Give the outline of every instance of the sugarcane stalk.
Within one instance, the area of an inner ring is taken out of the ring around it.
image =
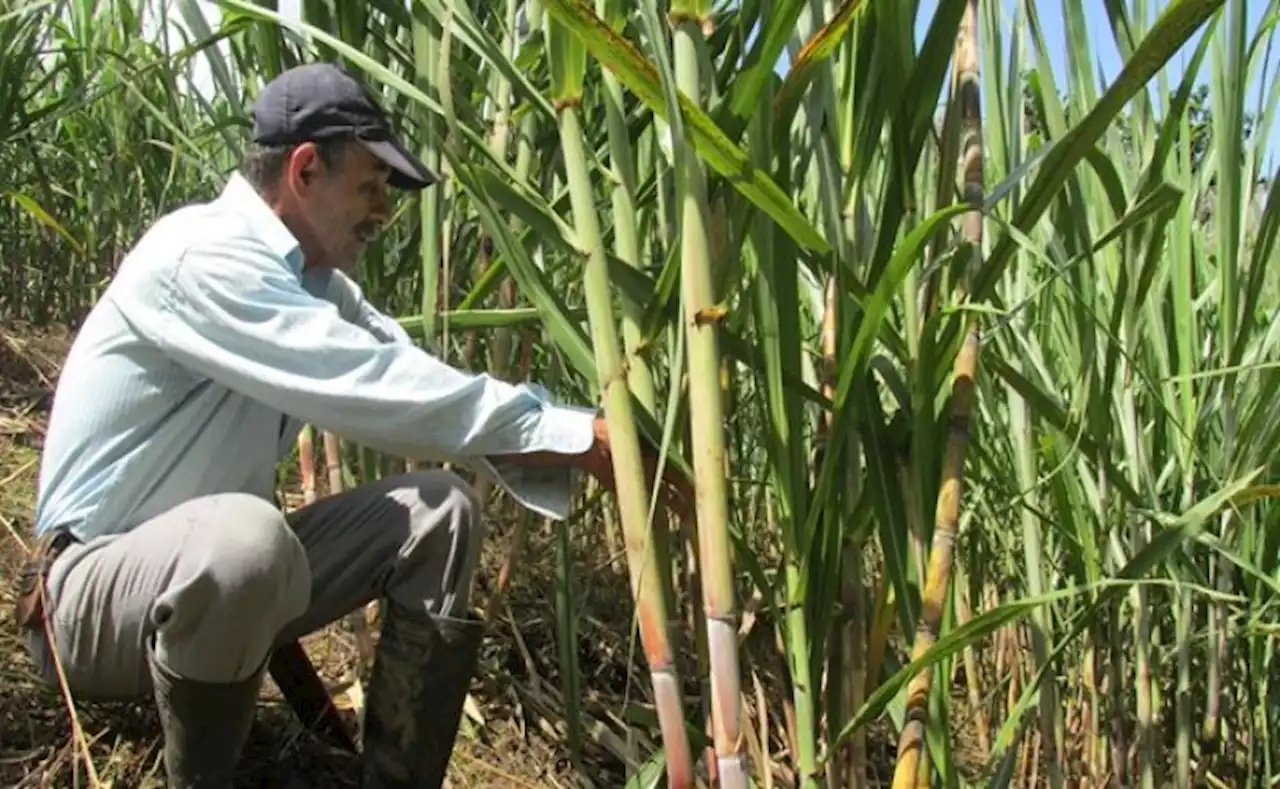
[[[322,437],[328,487],[328,495],[332,496],[343,491],[344,485],[342,470],[341,442],[337,435],[329,431],[324,431]]]
[[[656,708],[665,750],[668,784],[673,787],[688,787],[693,785],[693,764],[682,712],[681,692],[668,627],[669,620],[663,590],[663,575],[670,577],[668,568],[660,565],[648,521],[648,501],[641,447],[620,352],[608,271],[590,179],[583,132],[578,113],[586,64],[585,48],[548,14],[543,20],[552,77],[552,96],[557,115],[573,221],[579,247],[587,254],[583,277],[589,323],[605,420],[609,434],[616,489],[615,498],[627,546],[630,583],[636,600],[641,642],[650,669]]]
[[[987,711],[984,707],[980,691],[981,685],[981,669],[978,663],[975,650],[967,645],[962,656],[966,680],[967,696],[975,718],[976,735],[979,748],[984,754],[991,750],[990,727]],[[963,626],[973,619],[967,594],[955,593],[957,625]],[[957,560],[956,575],[956,589],[963,589],[966,585],[963,564]]]
[[[1088,775],[1092,781],[1097,782],[1102,772],[1104,759],[1105,743],[1102,739],[1100,717],[1100,695],[1098,673],[1098,647],[1099,639],[1096,624],[1086,631],[1085,638],[1084,666],[1082,670],[1083,698],[1081,702],[1085,719],[1081,727],[1087,738],[1084,756]]]
[[[939,492],[935,513],[936,521],[929,553],[922,603],[912,653],[912,661],[920,657],[936,642],[949,586],[960,506],[965,458],[969,441],[969,424],[974,403],[979,347],[979,326],[972,312],[967,314],[965,335],[953,366],[951,405]],[[956,39],[953,86],[954,98],[960,105],[964,133],[962,162],[965,200],[976,209],[983,201],[983,152],[978,77],[978,0],[967,0],[963,18]],[[921,671],[909,681],[905,721],[898,743],[893,789],[915,787],[924,754],[924,732],[933,671]],[[981,256],[983,214],[978,209],[963,214],[962,233],[974,261]],[[964,292],[968,277],[962,277],[959,289]]]
[[[1135,708],[1137,728],[1137,759],[1138,785],[1143,789],[1155,789],[1155,714],[1151,670],[1151,614],[1148,603],[1149,593],[1145,585],[1137,584],[1130,591],[1134,619],[1133,666],[1135,689]],[[1125,386],[1121,394],[1123,413],[1122,423],[1131,467],[1140,459],[1137,417],[1132,386]],[[1132,553],[1138,554],[1149,542],[1146,522],[1131,525]],[[1139,483],[1136,471],[1130,471],[1131,483]],[[1132,341],[1134,337],[1128,336],[1125,341]]]
[[[850,127],[852,103],[840,105],[834,69],[819,69],[805,99],[805,120],[816,167],[815,200],[826,234],[837,251],[825,284],[825,307],[821,325],[823,368],[818,376],[826,398],[834,398],[838,324],[837,298],[841,272],[855,261],[853,224],[843,214],[846,193],[852,202],[854,189],[846,189],[845,180],[852,166],[852,151],[841,151],[841,134]],[[842,654],[846,648],[862,650],[861,635],[852,633],[862,622],[848,621],[828,632],[821,615],[806,623],[805,607],[793,593],[787,603],[794,613],[787,616],[791,669],[797,673],[795,686],[799,752],[797,756],[804,786],[812,786],[821,717],[821,675],[811,677],[812,655],[807,645],[827,641],[827,699],[833,713],[841,707],[841,686],[847,686],[858,699],[862,692],[853,678],[862,672],[863,655]],[[859,455],[856,432],[852,431],[841,449],[848,465],[841,471],[848,484],[836,499],[844,507],[824,506],[821,529],[824,534],[839,534],[857,496],[861,477],[856,466]],[[813,42],[831,8],[824,0],[810,0],[802,13],[792,47],[793,57],[799,53],[799,41]],[[842,784],[845,761],[866,739],[861,729],[841,748],[842,756],[829,762],[828,787]],[[857,617],[861,592],[857,584],[846,578],[840,579],[845,617]],[[800,564],[809,560],[797,554],[788,558],[788,585],[799,590]],[[826,412],[818,427],[818,445],[825,445],[830,431],[831,412]],[[855,546],[845,545],[848,563],[840,561],[846,575],[859,558]],[[755,116],[769,119],[768,130],[774,115],[762,109]],[[796,545],[808,543],[809,535],[797,534]],[[760,163],[767,171],[773,164],[767,159]],[[844,659],[859,664],[845,668]],[[771,11],[771,4],[766,4],[762,13]]]
[[[493,126],[487,141],[489,149],[496,159],[506,160],[511,124],[511,97],[513,89],[509,79],[496,69],[491,77],[491,91],[495,110]],[[487,358],[490,373],[500,380],[512,381],[511,352],[513,341],[513,329],[501,326],[493,331]],[[513,58],[517,55],[516,27],[519,0],[506,0],[502,48],[507,55]],[[490,234],[482,228],[478,241],[479,252],[476,263],[476,279],[482,277],[493,263],[493,249]],[[514,307],[517,301],[517,287],[514,277],[506,275],[498,287],[498,307],[502,309]],[[495,483],[488,476],[482,476],[472,485],[479,501],[487,501]],[[465,349],[467,367],[474,368],[479,332],[471,330],[468,334]],[[520,183],[527,177],[530,162],[527,141],[519,152],[516,170]],[[528,520],[517,513],[517,529],[522,529]],[[513,230],[519,230],[523,223],[517,218],[512,218],[511,223]],[[533,117],[526,115],[522,122],[531,123]],[[515,539],[522,540],[524,535],[518,534]]]
[[[832,661],[831,672],[839,673],[841,692],[836,705],[840,720],[847,720],[857,713],[865,701],[867,674],[866,614],[865,591],[862,579],[862,540],[848,539],[844,546],[842,560],[843,581],[841,593],[844,621],[833,643],[839,644],[839,660]],[[825,295],[825,310],[822,325],[823,372],[822,395],[834,401],[837,363],[838,307],[837,275],[828,278]],[[862,789],[867,783],[866,730],[860,726],[843,746],[844,754],[842,759],[833,760],[828,786],[846,789]],[[819,439],[824,444],[832,429],[833,414],[827,410],[819,424]]]
[[[1123,706],[1123,698],[1120,694],[1125,685],[1123,678],[1123,655],[1127,640],[1123,638],[1118,621],[1112,620],[1109,626],[1109,645],[1108,682],[1112,692],[1108,699],[1108,709],[1115,724],[1111,732],[1111,750],[1109,755],[1113,780],[1112,785],[1120,789],[1130,786],[1129,740],[1124,717],[1119,713]]]
[[[608,172],[612,180],[609,188],[613,211],[614,233],[614,250],[618,259],[633,268],[641,269],[641,254],[635,195],[638,183],[636,161],[625,116],[622,85],[610,69],[601,69],[601,100],[605,107],[608,142]],[[638,403],[654,421],[659,419],[657,391],[652,370],[649,364],[641,326],[645,305],[624,297],[621,301],[626,376],[629,388]],[[672,565],[668,521],[665,511],[657,510],[653,516],[652,530],[654,545],[660,568]],[[621,29],[626,17],[623,0],[597,0],[597,13],[611,26]],[[664,572],[662,588],[668,613],[672,618],[668,625],[672,638],[676,637],[679,619],[672,574]]]
[[[845,550],[846,580],[849,590],[845,598],[850,607],[844,635],[844,672],[848,682],[845,695],[846,713],[851,716],[865,703],[869,681],[873,679],[872,629],[874,620],[869,579],[863,579],[863,558],[866,542],[850,541]],[[858,37],[851,35],[846,38],[839,60],[838,108],[839,168],[847,177],[853,177],[855,147],[856,111],[854,103]],[[861,789],[870,785],[866,727],[860,727],[850,738],[847,748],[845,789]],[[865,210],[861,202],[861,184],[856,188],[848,188],[844,211],[844,234],[850,265],[859,259],[860,251],[856,243],[859,238],[858,211]],[[837,280],[834,276],[829,283],[828,310],[831,314],[833,335],[839,330],[834,309],[837,303]],[[908,317],[906,333],[915,347],[909,353],[917,354],[919,330]],[[909,315],[915,313],[914,296],[902,302]],[[836,365],[835,336],[832,336],[831,364]],[[827,397],[833,396],[835,390],[828,390]],[[834,365],[830,372],[835,375]]]
[[[675,148],[683,188],[677,194],[682,215],[681,280],[686,325],[690,421],[692,425],[692,457],[696,483],[696,505],[703,595],[711,670],[712,718],[719,784],[727,789],[745,789],[747,783],[746,760],[740,726],[741,687],[737,633],[737,615],[733,585],[728,524],[728,495],[725,470],[724,406],[719,385],[720,352],[717,334],[718,306],[713,288],[708,233],[710,217],[703,164],[689,140],[682,135]],[[695,104],[701,105],[702,89],[700,72],[705,28],[710,25],[709,3],[704,0],[675,0],[670,7],[669,22],[673,30],[674,62],[677,88]]]
[[[815,680],[810,648],[813,639],[801,590],[807,540],[799,531],[806,520],[806,481],[815,460],[806,452],[800,407],[782,382],[786,375],[801,376],[800,297],[796,272],[777,260],[777,230],[770,222],[754,222],[748,231],[758,269],[753,286],[756,327],[763,359],[762,382],[766,392],[769,442],[769,474],[775,480],[766,503],[770,532],[782,535],[783,586],[777,603],[782,610],[778,651],[784,663],[785,720],[801,786],[816,786],[817,711],[821,702],[821,679]],[[774,86],[766,82],[760,93],[759,108],[750,122],[750,151],[753,163],[764,170],[769,168],[777,155],[772,137]]]
[[[443,308],[440,300],[447,297],[447,288],[441,288],[442,236],[442,196],[440,187],[424,189],[418,198],[421,233],[419,254],[422,274],[422,296],[419,311],[424,323],[424,336],[429,347],[435,338],[437,311]],[[416,19],[412,22],[411,35],[414,64],[414,79],[416,86],[431,95],[438,80],[440,37],[424,20]],[[424,128],[424,139],[432,140],[440,123],[436,115],[423,108],[417,108],[418,122]],[[442,155],[434,144],[428,143],[420,156],[425,165],[439,173]],[[446,348],[445,343],[441,340],[440,349]]]
[[[831,639],[828,660],[829,720],[848,720],[861,708],[865,697],[866,669],[865,609],[861,570],[861,542],[848,539],[842,548],[841,618],[840,625]],[[838,313],[838,279],[835,273],[828,276],[824,292],[824,310],[821,325],[822,363],[820,369],[820,389],[824,397],[834,400],[837,363]],[[829,789],[860,789],[866,782],[865,728],[859,728],[840,747],[840,757],[831,760],[825,783]],[[833,412],[824,411],[817,425],[816,442],[820,448],[826,446],[833,427]],[[844,513],[829,513],[824,517],[839,518]]]
[[[1239,418],[1237,400],[1238,374],[1231,369],[1239,362],[1235,356],[1242,321],[1240,276],[1241,230],[1245,167],[1241,167],[1242,155],[1245,85],[1248,66],[1246,0],[1232,0],[1223,12],[1224,35],[1214,60],[1213,77],[1223,88],[1215,92],[1213,134],[1216,140],[1217,178],[1215,201],[1217,289],[1220,357],[1216,361],[1226,372],[1219,380],[1218,406],[1221,416],[1221,469],[1228,474],[1238,469]],[[1231,749],[1223,746],[1231,739],[1222,729],[1230,713],[1232,683],[1226,678],[1231,664],[1229,634],[1233,620],[1222,601],[1210,602],[1209,687],[1202,736],[1206,755],[1215,749],[1222,764],[1209,766],[1225,768]],[[1234,565],[1217,556],[1210,556],[1210,575],[1218,592],[1226,593],[1230,589]],[[1236,515],[1228,508],[1220,514],[1218,538],[1226,545],[1231,542]]]
[[[299,455],[299,471],[304,505],[313,503],[317,498],[315,470],[314,439],[314,428],[309,423],[302,427],[297,439],[297,444]]]
[[[1023,559],[1028,594],[1037,598],[1045,592],[1044,565],[1042,541],[1044,526],[1039,515],[1042,511],[1036,489],[1036,463],[1030,406],[1021,394],[1009,387],[1008,402],[1017,486],[1024,500],[1020,509],[1023,549]],[[1046,769],[1050,788],[1059,789],[1064,785],[1059,762],[1058,722],[1059,718],[1058,685],[1053,675],[1047,675],[1040,687],[1039,724],[1046,755]],[[1048,612],[1043,608],[1037,608],[1031,614],[1030,637],[1036,670],[1047,662],[1052,633]],[[1030,290],[1026,266],[1020,266],[1014,274],[1013,297],[1015,301],[1028,297]],[[1019,317],[1020,331],[1032,332],[1027,314],[1024,310]],[[1028,374],[1030,365],[1019,359],[1019,366]]]
[[[1178,590],[1176,600],[1177,677],[1176,698],[1175,785],[1179,789],[1188,789],[1192,788],[1191,751],[1192,731],[1191,681],[1190,619],[1193,613],[1190,590],[1184,586]]]
[[[495,157],[505,161],[511,123],[511,102],[512,87],[509,79],[499,70],[495,69],[491,79],[496,83],[493,90],[495,111],[492,131],[489,138],[489,146]],[[509,381],[513,329],[503,327],[496,330],[492,340],[490,359],[490,369],[498,377]],[[518,0],[506,0],[504,27],[503,50],[513,60],[517,53],[517,45],[515,41],[518,4]],[[507,274],[499,288],[498,300],[500,308],[509,308],[515,306],[517,293],[515,279]],[[488,233],[481,233],[482,243],[489,243]]]

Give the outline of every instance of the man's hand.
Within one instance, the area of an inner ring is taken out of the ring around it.
[[[612,447],[605,419],[599,415],[594,421],[594,442],[585,452],[575,455],[568,455],[545,451],[502,456],[504,460],[532,467],[570,466],[592,475],[610,492],[617,492],[613,464]],[[692,512],[694,499],[692,482],[669,464],[664,469],[662,484],[659,494],[659,502],[681,518],[687,518]],[[657,452],[640,437],[647,489],[652,488],[657,468]]]
[[[595,440],[589,450],[578,458],[578,467],[596,478],[601,485],[612,492],[617,491],[613,465],[612,448],[605,419],[597,416],[594,425]],[[665,466],[658,500],[680,518],[688,517],[692,511],[694,498],[691,481],[669,464]],[[647,488],[652,488],[657,470],[658,459],[657,452],[640,436],[646,483]]]

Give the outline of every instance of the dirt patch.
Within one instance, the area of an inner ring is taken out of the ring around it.
[[[20,323],[0,324],[0,448],[23,447],[38,449],[43,438],[46,418],[58,376],[61,362],[70,346],[71,335],[63,328],[40,328]],[[5,474],[0,476],[2,491],[15,481]]]

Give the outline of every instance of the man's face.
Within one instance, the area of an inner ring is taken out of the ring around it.
[[[297,224],[307,266],[335,268],[352,271],[358,258],[388,217],[387,181],[388,168],[359,143],[348,144],[328,165],[322,160],[313,144],[304,144],[290,156],[285,175],[292,198],[291,212]]]

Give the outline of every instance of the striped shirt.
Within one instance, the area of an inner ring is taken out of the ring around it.
[[[272,499],[278,466],[306,422],[392,455],[470,465],[485,471],[525,506],[550,517],[566,517],[573,474],[567,469],[531,469],[493,462],[486,456],[540,451],[580,453],[592,445],[594,410],[553,404],[544,388],[460,372],[415,346],[397,322],[370,306],[355,283],[339,270],[304,270],[299,243],[245,179],[234,173],[218,199],[181,208],[159,219],[132,249],[76,336],[54,396],[39,478],[36,531],[65,526],[81,539],[122,532],[195,496],[239,491]]]

